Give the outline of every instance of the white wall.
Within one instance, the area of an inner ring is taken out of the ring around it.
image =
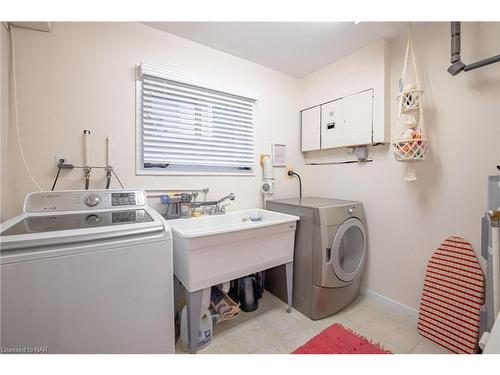
[[[195,177],[169,176],[135,176],[135,65],[143,61],[167,66],[223,85],[257,93],[259,98],[256,109],[256,158],[263,153],[270,153],[272,142],[288,144],[289,164],[300,169],[303,164],[303,157],[299,151],[298,81],[287,75],[138,23],[54,23],[52,32],[46,33],[16,29],[16,41],[19,124],[26,157],[38,182],[44,188],[50,188],[56,171],[54,159],[56,154],[67,155],[75,165],[82,165],[82,133],[84,129],[91,129],[92,163],[103,166],[105,158],[105,137],[110,136],[112,140],[112,160],[116,171],[127,188],[149,189],[210,188],[209,199],[220,197],[232,192],[237,195],[232,208],[247,208],[261,205],[260,183],[262,179],[262,170],[258,166],[254,177],[201,176]],[[21,165],[15,162],[16,169],[9,183],[16,186],[11,212],[19,213],[24,195],[34,189]],[[277,180],[276,191],[279,196],[294,196],[297,190],[296,182],[285,177],[285,170],[275,169]],[[63,171],[57,187],[61,189],[78,189],[83,187],[83,172],[74,170],[70,172]],[[104,171],[93,172],[91,187],[101,188],[105,185]],[[10,160],[19,161],[18,149],[13,147]]]
[[[12,206],[8,204],[10,191],[9,186],[9,181],[11,176],[8,172],[10,171],[8,154],[9,146],[9,69],[10,51],[9,34],[3,23],[0,27],[0,105],[0,153],[1,157],[0,190],[0,222],[13,215]]]
[[[430,152],[428,158],[418,166],[418,181],[414,183],[403,182],[405,167],[394,160],[388,145],[370,148],[375,162],[363,165],[351,164],[340,165],[306,166],[304,181],[304,194],[363,201],[367,215],[369,244],[369,258],[364,279],[364,287],[414,308],[418,308],[426,262],[441,241],[449,235],[458,235],[467,238],[479,251],[480,239],[480,219],[485,209],[487,176],[496,173],[495,165],[499,164],[500,138],[500,64],[452,77],[448,74],[450,37],[449,22],[418,26],[414,33],[414,43],[425,93],[425,116],[430,139]],[[339,81],[358,80],[349,72],[368,69],[370,58],[361,53],[358,59],[349,57],[306,78],[303,83],[303,102],[319,89],[323,96],[330,83],[332,95],[335,89],[333,85]],[[500,24],[463,24],[462,57],[465,62],[472,62],[499,53]],[[390,42],[390,98],[392,127],[396,128],[397,112],[397,90],[407,35]],[[346,151],[322,152],[323,161],[345,157]]]

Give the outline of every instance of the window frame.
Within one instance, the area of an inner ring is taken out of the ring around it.
[[[188,74],[163,66],[142,62],[136,65],[135,89],[136,135],[135,143],[136,175],[156,175],[160,176],[164,175],[197,176],[247,176],[251,177],[255,176],[255,171],[257,164],[255,140],[256,141],[255,133],[256,111],[258,98],[256,92],[243,92],[237,89],[225,87],[215,82],[210,81]],[[145,168],[143,158],[143,140],[142,117],[142,83],[141,71],[142,67],[146,67],[151,70],[154,70],[158,77],[178,82],[247,98],[254,101],[252,134],[253,142],[253,164],[250,170],[244,171],[217,171],[208,169],[216,167],[207,167],[208,170],[201,170],[200,166],[193,165],[193,170],[164,170],[158,167],[152,168]]]

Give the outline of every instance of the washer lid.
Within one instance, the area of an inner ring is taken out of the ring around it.
[[[75,245],[82,242],[100,241],[106,239],[130,238],[139,236],[166,235],[171,238],[170,228],[165,224],[160,215],[147,206],[139,210],[119,209],[111,211],[68,212],[61,212],[46,214],[23,214],[0,225],[0,233],[1,259],[5,256],[8,251],[22,249],[70,244]]]
[[[121,225],[128,224],[152,222],[153,220],[149,214],[143,209],[137,209],[135,210],[128,210],[78,213],[66,214],[55,214],[40,216],[27,216],[8,228],[1,232],[0,236],[6,236],[39,233],[66,230],[101,227],[116,225]]]
[[[331,263],[333,270],[337,277],[343,281],[348,282],[353,280],[360,275],[362,271],[366,253],[366,231],[362,222],[356,218],[350,218],[343,222],[336,233],[331,249]]]

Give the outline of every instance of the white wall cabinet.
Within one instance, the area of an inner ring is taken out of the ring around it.
[[[316,106],[302,111],[301,114],[301,148],[302,152],[316,150],[320,150],[320,127],[319,127],[321,116],[321,110],[320,106]]]
[[[347,96],[342,99],[343,105],[344,120],[343,137],[343,145],[348,146],[372,143],[373,121],[373,90],[370,89],[362,92]]]
[[[309,151],[369,144],[374,143],[373,138],[373,89],[369,89],[364,91],[343,97],[306,110],[302,111],[302,152]]]
[[[339,99],[332,102],[321,105],[321,148],[330,148],[341,147],[343,144],[343,130],[344,126],[343,107],[343,99]]]

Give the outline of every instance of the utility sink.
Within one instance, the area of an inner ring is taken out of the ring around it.
[[[293,276],[293,260],[296,223],[300,218],[296,216],[259,209],[249,209],[230,212],[220,215],[204,216],[196,218],[169,220],[173,235],[174,268],[175,280],[175,307],[177,305],[180,282],[185,286],[189,343],[189,353],[196,353],[198,348],[200,316],[209,303],[211,287],[215,285],[274,267],[285,263],[288,301],[288,311],[291,312]]]
[[[205,216],[196,218],[169,220],[173,235],[174,265],[174,273],[188,291],[195,291],[293,261],[296,222],[301,218],[296,216],[259,209],[248,209],[229,212],[221,215]]]

